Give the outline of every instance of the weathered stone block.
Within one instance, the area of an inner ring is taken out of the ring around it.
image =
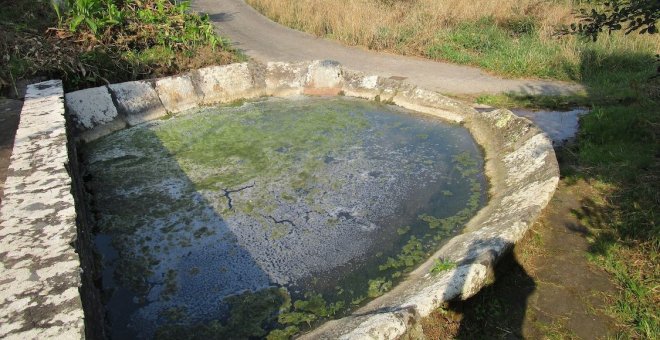
[[[345,95],[355,97],[367,99],[371,100],[375,100],[377,96],[379,96],[381,91],[378,87],[378,76],[372,75],[366,75],[360,72],[349,70],[343,70],[343,74],[344,80],[342,89]]]
[[[187,74],[182,76],[175,76],[158,79],[155,83],[155,88],[162,103],[167,111],[171,113],[176,113],[194,108],[197,106],[200,99],[196,92],[191,79]]]
[[[308,67],[307,75],[305,81],[304,93],[314,95],[338,95],[342,90],[342,86],[343,80],[341,66],[338,62],[330,60],[318,60],[311,63]]]
[[[151,83],[144,81],[135,81],[117,84],[113,84],[109,86],[117,101],[119,111],[125,115],[127,123],[132,126],[138,124],[165,116],[167,112],[154,88]]]
[[[75,126],[76,131],[79,132],[82,139],[87,141],[95,139],[112,132],[126,127],[126,123],[123,118],[119,116],[106,85],[101,87],[91,88],[68,93],[65,96],[66,106]]]
[[[269,62],[266,67],[266,75],[265,79],[266,91],[268,95],[284,96],[289,95],[301,94],[306,81],[309,64],[305,62],[299,63]]]
[[[217,103],[225,103],[241,99],[246,99],[255,97],[261,94],[262,90],[254,87],[252,75],[247,63],[240,63],[221,66],[216,66],[199,69],[193,72],[193,81],[198,89],[203,95],[201,102],[205,105]]]
[[[407,87],[400,87],[395,93],[391,100],[397,105],[413,110],[437,116],[444,119],[456,122],[461,122],[470,114],[475,111],[471,107],[442,95],[434,91],[419,88]]]

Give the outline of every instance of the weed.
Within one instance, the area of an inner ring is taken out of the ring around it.
[[[432,268],[430,272],[433,274],[438,274],[445,271],[450,270],[456,267],[456,263],[448,260],[440,259],[436,259]]]
[[[0,88],[11,88],[16,81],[37,76],[55,77],[63,79],[67,91],[97,85],[174,74],[194,68],[216,64],[223,64],[245,58],[230,48],[227,41],[214,33],[212,24],[206,16],[189,13],[188,2],[165,0],[128,0],[124,1],[102,0],[66,0],[62,6],[39,1],[18,0],[0,13],[0,54],[4,55],[0,60]]]
[[[387,280],[383,277],[381,277],[373,280],[369,280],[368,287],[368,295],[371,299],[382,295],[388,291],[392,288],[392,281]]]

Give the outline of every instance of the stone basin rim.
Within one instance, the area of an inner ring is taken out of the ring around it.
[[[390,339],[419,332],[421,318],[427,316],[444,302],[457,298],[466,299],[474,295],[492,279],[492,271],[499,258],[516,242],[521,239],[551,199],[559,181],[559,170],[551,140],[530,121],[505,110],[478,112],[466,104],[433,91],[417,87],[402,80],[370,75],[344,68],[336,61],[318,60],[298,63],[272,62],[265,64],[250,62],[203,68],[179,75],[151,80],[135,81],[81,90],[65,94],[65,103],[75,140],[88,142],[118,130],[199,107],[269,96],[284,97],[295,95],[348,96],[389,103],[465,126],[485,152],[485,172],[490,184],[488,202],[467,224],[462,233],[454,237],[390,291],[343,318],[326,322],[300,338],[319,339],[351,338]],[[429,272],[437,258],[457,263],[453,269],[434,275]]]

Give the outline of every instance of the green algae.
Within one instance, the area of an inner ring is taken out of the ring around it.
[[[266,338],[268,340],[287,340],[291,338],[295,335],[300,332],[299,328],[295,326],[289,326],[281,330],[282,329],[277,329],[270,332]]]
[[[392,288],[392,281],[388,280],[383,277],[379,277],[368,282],[368,292],[367,294],[369,298],[375,298],[384,294]]]
[[[282,288],[272,288],[253,292],[249,291],[226,299],[226,303],[229,305],[230,315],[226,321],[215,320],[205,323],[190,325],[172,323],[161,326],[156,332],[155,338],[160,339],[222,339],[235,338],[233,339],[262,338],[268,335],[267,328],[275,321],[280,310],[289,298],[286,290]]]
[[[417,215],[420,222],[424,222],[433,233],[428,233],[419,238],[413,235],[401,249],[400,253],[394,257],[388,257],[384,263],[378,265],[379,271],[389,273],[389,277],[395,281],[401,278],[403,274],[409,272],[426,259],[431,252],[455,230],[464,226],[475,213],[479,207],[481,199],[482,185],[476,177],[479,173],[478,167],[479,163],[471,154],[464,152],[452,157],[454,168],[458,170],[462,178],[468,181],[470,188],[470,193],[465,207],[452,216],[442,218],[426,214]],[[452,268],[452,264],[443,262],[438,263],[437,260],[431,272],[436,273]],[[370,298],[374,293],[377,282],[382,282],[383,278],[379,278],[374,281],[369,281],[368,289]],[[399,235],[404,235],[410,231],[409,227],[396,229]],[[445,196],[452,196],[452,193],[446,190],[441,193]]]
[[[278,209],[271,196],[263,192],[251,195],[251,200],[238,200],[238,191],[258,180],[276,179],[286,187],[278,196],[284,204],[306,202],[311,210],[320,214],[327,212],[314,199],[324,194],[315,184],[321,183],[335,190],[352,183],[335,178],[323,178],[316,175],[316,171],[347,148],[359,143],[355,136],[370,127],[368,121],[359,114],[352,114],[342,108],[312,112],[305,116],[286,112],[270,118],[277,128],[265,127],[269,112],[241,107],[239,111],[226,114],[203,113],[192,117],[179,117],[176,125],[167,120],[130,134],[129,140],[145,150],[140,157],[127,156],[119,159],[120,164],[132,166],[134,176],[109,175],[111,185],[134,184],[146,188],[157,183],[149,180],[152,176],[169,176],[168,165],[183,171],[191,182],[182,195],[223,191],[227,196],[218,198],[219,205],[213,208],[225,219],[241,213],[259,221],[271,240],[277,241],[289,233],[291,228],[288,224],[274,223],[266,218]],[[478,162],[467,152],[453,157],[454,168],[470,183],[472,193],[466,207],[453,217],[439,217],[430,212],[419,215],[419,224],[403,220],[399,225],[412,224],[395,230],[400,239],[392,256],[375,256],[385,262],[375,267],[383,272],[362,279],[360,288],[340,290],[333,296],[307,292],[304,298],[292,303],[288,292],[272,298],[272,290],[245,293],[225,300],[229,307],[229,318],[192,325],[176,322],[185,318],[184,314],[170,319],[174,325],[160,327],[157,338],[190,337],[191,333],[200,338],[218,338],[238,334],[242,337],[286,338],[321,321],[347,312],[367,299],[383,295],[409,271],[426,259],[432,250],[456,228],[465,223],[479,205],[481,185],[475,177],[478,173]],[[186,198],[174,197],[148,190],[141,195],[151,204],[136,202],[129,212],[117,212],[112,221],[104,224],[104,231],[125,234],[118,242],[145,243],[144,239],[129,240],[133,232],[143,222],[136,222],[136,216],[147,215],[164,218],[174,210],[185,210],[195,204]],[[157,248],[142,246],[144,257],[135,261],[141,264],[129,270],[120,267],[127,286],[137,287],[137,291],[144,292],[149,285],[143,280],[152,260],[148,253]],[[207,227],[192,224],[184,214],[173,222],[163,224],[159,232],[170,234],[185,230],[195,239],[204,239],[213,232]],[[176,291],[176,272],[165,271],[164,291]],[[422,159],[400,165],[412,173],[417,164],[433,165],[432,159]],[[167,243],[162,249],[190,246],[190,240]],[[341,221],[337,216],[327,216],[327,228],[335,228]],[[421,140],[433,139],[432,135],[423,133],[411,135]],[[248,308],[269,311],[249,316]],[[424,223],[433,233],[419,233]],[[399,130],[413,130],[397,121]],[[452,196],[451,191],[445,190],[443,196]],[[268,302],[256,303],[256,297]],[[170,293],[163,293],[162,298],[167,299]],[[237,327],[246,330],[236,332]],[[106,166],[102,161],[97,166]],[[279,328],[268,333],[275,326]]]
[[[422,242],[416,236],[411,236],[408,242],[403,247],[400,254],[398,254],[395,258],[391,257],[387,258],[386,262],[377,268],[381,271],[385,271],[391,269],[411,268],[425,259],[427,255],[423,248]]]
[[[263,109],[254,108],[247,110],[237,110],[231,114],[214,114],[198,115],[193,119],[182,119],[175,124],[159,126],[154,131],[159,140],[176,159],[186,173],[191,173],[197,167],[204,167],[208,169],[222,169],[226,171],[210,171],[210,175],[198,181],[194,180],[197,190],[206,189],[232,188],[265,175],[269,177],[278,177],[294,168],[302,168],[292,184],[292,188],[303,188],[307,182],[313,179],[311,174],[322,165],[321,159],[328,154],[344,147],[352,141],[357,133],[369,125],[364,118],[351,114],[346,110],[331,110],[327,109],[302,115],[292,111],[279,113],[274,117]],[[271,124],[271,119],[277,119],[277,124]],[[298,159],[299,155],[304,155],[304,159]],[[198,142],[188,143],[192,140]]]

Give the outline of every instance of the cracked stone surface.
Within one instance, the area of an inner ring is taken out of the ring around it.
[[[28,86],[8,171],[0,213],[0,331],[0,337],[10,339],[41,339],[50,338],[75,339],[83,337],[83,312],[78,291],[80,280],[78,256],[72,244],[76,236],[76,230],[74,201],[70,191],[70,179],[65,167],[68,160],[64,113],[62,85],[60,81],[48,81]]]

